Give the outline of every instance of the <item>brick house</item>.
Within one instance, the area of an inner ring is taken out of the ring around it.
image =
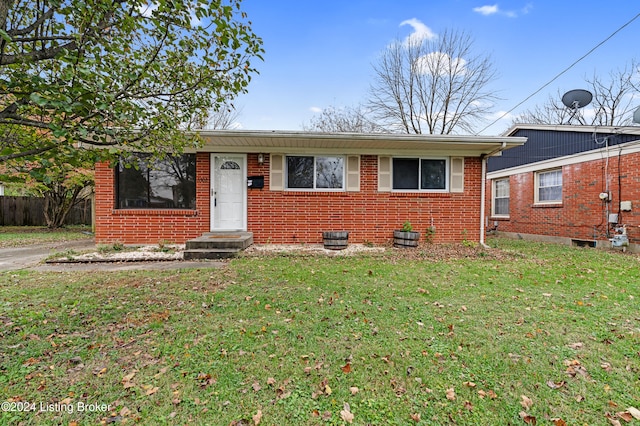
[[[516,125],[505,134],[527,138],[527,143],[488,160],[487,191],[491,196],[487,197],[488,227],[506,235],[578,245],[599,246],[618,246],[626,234],[630,251],[640,251],[640,127],[627,127],[527,125]]]
[[[487,157],[525,142],[525,138],[439,135],[349,134],[256,131],[202,131],[200,135],[206,143],[197,151],[150,164],[143,161],[143,155],[131,155],[115,164],[101,163],[96,164],[95,223],[97,243],[121,242],[127,244],[170,242],[181,243],[210,231],[249,231],[257,243],[322,243],[322,231],[350,231],[349,242],[381,244],[391,240],[392,232],[408,220],[416,231],[424,232],[429,227],[434,227],[434,242],[453,242],[465,239],[482,242],[484,237],[484,175]],[[128,162],[139,162],[139,167],[127,167]]]

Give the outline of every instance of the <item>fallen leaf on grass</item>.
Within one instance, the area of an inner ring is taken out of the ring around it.
[[[341,418],[345,421],[350,424],[352,423],[354,419],[354,415],[350,412],[350,407],[348,403],[344,403],[343,410],[340,411]]]
[[[359,391],[359,388],[357,387],[350,387],[349,389],[352,395],[356,395]]]
[[[274,378],[273,377],[269,377],[267,380],[267,385],[272,386],[273,384],[274,386],[276,382]]]
[[[570,363],[567,368],[566,371],[567,374],[572,377],[577,377],[575,376],[579,375],[587,379],[591,379],[590,375],[589,374],[585,368],[576,360],[572,361],[570,361]],[[565,365],[567,365],[567,361],[565,361]]]
[[[150,387],[146,390],[145,394],[148,396],[155,394],[159,389],[159,387]]]
[[[531,416],[527,413],[525,411],[521,411],[519,414],[519,415],[523,420],[526,424],[533,425],[535,426],[537,424],[537,420],[535,416]]]
[[[565,381],[555,382],[551,380],[550,380],[546,382],[547,386],[551,388],[552,389],[558,389],[563,387],[566,383]]]
[[[478,396],[482,399],[483,399],[488,396],[490,399],[494,399],[497,398],[497,394],[492,390],[486,391],[482,390],[478,390]]]
[[[419,423],[421,419],[421,417],[420,413],[415,413],[410,415],[411,419],[417,423]]]
[[[100,377],[104,375],[107,371],[107,367],[96,367],[92,372],[95,376]]]
[[[446,390],[446,397],[447,399],[452,401],[456,399],[456,396],[454,388],[450,388]]]
[[[554,425],[555,426],[567,426],[566,422],[563,419],[559,418],[552,418],[551,421]]]
[[[252,416],[253,421],[255,426],[259,425],[262,418],[262,411],[259,409],[258,409],[256,414]]]
[[[201,372],[201,373],[198,374],[197,379],[199,382],[201,388],[204,388],[215,383],[216,381],[211,375],[211,374]]]
[[[121,381],[124,385],[125,382],[129,382],[136,374],[135,370],[134,372],[128,374],[123,377]]]
[[[327,383],[324,388],[324,392],[326,395],[330,395],[332,394],[332,390],[330,386]]]
[[[473,408],[473,404],[469,401],[465,401],[464,406],[464,408],[470,411],[472,411],[474,407]]]
[[[341,368],[343,372],[347,374],[351,372],[351,365],[352,364],[348,363],[342,367]]]
[[[125,390],[133,387],[135,387],[135,383],[131,381],[135,375],[136,373],[135,371],[126,375],[122,378],[121,382]]]
[[[618,420],[609,413],[608,414],[607,412],[605,416],[613,426],[621,426],[621,424],[619,420]]]
[[[520,403],[522,407],[528,410],[533,405],[533,401],[531,399],[524,395],[521,395],[521,399]]]
[[[252,385],[253,390],[256,392],[260,391],[262,389],[260,385],[257,381],[254,381]]]
[[[465,385],[467,387],[471,388],[475,388],[476,386],[477,385],[473,382],[467,381],[462,384]]]
[[[633,407],[631,407],[627,408],[627,410],[635,419],[640,420],[640,410],[637,409]]]
[[[583,347],[583,343],[581,342],[578,342],[570,344],[569,343],[568,347],[575,350],[581,349]]]
[[[160,369],[158,373],[153,376],[156,378],[157,378],[166,373],[167,372],[169,367],[164,367]]]
[[[627,411],[623,411],[625,412],[618,412],[617,411],[616,416],[628,423],[629,422],[632,420],[633,420],[633,416]]]

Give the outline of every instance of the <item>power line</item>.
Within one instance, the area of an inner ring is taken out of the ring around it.
[[[478,135],[496,123],[519,107],[552,83],[565,73],[568,71],[613,37],[619,32],[629,25],[640,16],[640,12],[631,19],[590,50],[585,54],[559,73],[537,90],[509,110],[505,112],[499,117],[481,130],[475,134]]]

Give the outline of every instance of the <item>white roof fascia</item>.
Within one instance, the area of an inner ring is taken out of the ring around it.
[[[420,153],[428,153],[432,155],[480,156],[497,153],[505,149],[522,145],[527,141],[525,137],[499,136],[491,137],[483,136],[439,135],[348,133],[317,133],[290,131],[237,131],[205,130],[197,132],[205,142],[204,146],[190,151],[213,152],[242,152],[299,153],[328,153],[390,155],[400,155]]]

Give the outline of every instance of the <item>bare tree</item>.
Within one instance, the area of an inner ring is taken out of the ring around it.
[[[564,106],[561,101],[562,93],[558,92],[554,97],[550,95],[545,104],[535,106],[533,110],[528,110],[514,118],[511,124],[567,124],[574,120],[584,125],[587,124],[584,119],[582,110],[573,111]]]
[[[383,51],[378,62],[373,65],[374,77],[367,105],[373,111],[373,118],[391,130],[406,133],[446,134],[458,132],[473,132],[474,127],[482,122],[493,107],[497,97],[487,86],[497,76],[489,56],[474,55],[472,51],[473,45],[471,37],[463,31],[447,31],[435,38],[408,37],[405,41],[395,41]]]
[[[571,124],[605,126],[617,126],[630,125],[634,109],[638,106],[636,95],[640,88],[638,82],[640,75],[640,65],[635,59],[630,64],[609,73],[608,78],[604,78],[595,74],[591,79],[585,78],[586,87],[593,93],[592,103],[582,110],[575,113],[567,108],[561,101],[561,92],[559,91],[555,97],[550,96],[546,103],[531,110],[526,111],[513,120],[513,124],[523,123],[534,124]]]
[[[232,104],[228,103],[227,104],[221,105],[216,109],[211,111],[210,112],[203,126],[208,129],[232,129],[237,125],[241,110],[236,109]]]
[[[359,105],[355,107],[339,107],[331,106],[322,110],[319,114],[315,116],[311,119],[309,124],[303,124],[302,127],[305,131],[330,132],[361,133],[386,133],[384,128],[368,118],[363,106]]]

